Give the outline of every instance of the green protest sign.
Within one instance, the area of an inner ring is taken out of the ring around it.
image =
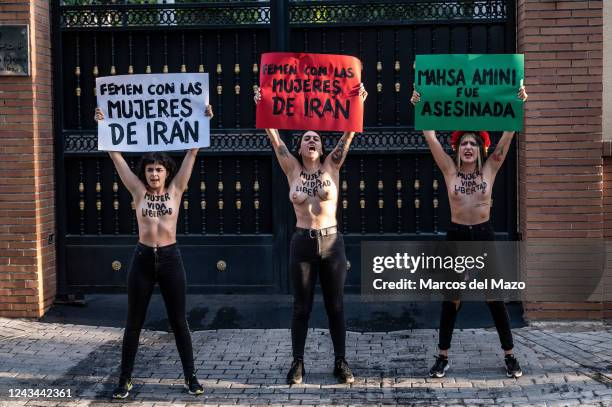
[[[414,88],[421,94],[421,100],[415,107],[415,129],[424,130],[508,130],[521,131],[523,127],[523,103],[517,96],[524,74],[524,58],[522,54],[438,54],[434,55],[416,55]]]

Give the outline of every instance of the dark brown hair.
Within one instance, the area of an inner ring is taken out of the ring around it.
[[[173,179],[175,175],[176,171],[176,163],[170,156],[165,153],[161,152],[151,152],[143,155],[138,165],[138,171],[137,176],[143,183],[146,187],[148,183],[146,179],[145,169],[147,165],[158,163],[164,167],[168,173],[165,182],[166,189]]]
[[[305,132],[299,137],[298,142],[296,146],[294,155],[298,160],[303,167],[303,162],[301,154],[299,154],[300,149],[302,141],[304,136],[309,131]],[[319,133],[315,132],[320,136],[321,142],[322,153],[320,157],[320,161],[324,163],[326,156],[325,146],[324,145],[323,138]]]

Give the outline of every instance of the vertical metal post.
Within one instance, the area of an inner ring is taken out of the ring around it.
[[[62,69],[62,35],[60,29],[60,14],[58,1],[53,1],[51,8],[52,27],[51,31],[53,48],[53,59],[54,81],[53,92],[55,105],[53,111],[54,145],[54,160],[55,204],[56,228],[55,233],[57,292],[57,297],[64,297],[68,294],[65,249],[66,218],[65,203],[64,197],[66,196],[65,185],[64,140],[61,132],[63,120]]]
[[[508,201],[508,207],[505,208],[507,216],[507,228],[509,240],[519,240],[520,232],[520,222],[518,210],[519,208],[519,196],[518,185],[519,173],[518,169],[520,137],[514,137],[515,142],[510,147],[508,158],[506,164],[507,168],[506,173],[507,190],[515,193],[516,199]],[[515,53],[517,50],[517,4],[516,0],[507,0],[506,4],[507,10],[507,17],[505,31],[506,38],[505,53]]]
[[[276,261],[274,265],[275,269],[275,275],[278,279],[281,291],[289,293],[290,283],[288,264],[288,234],[293,225],[289,225],[292,219],[289,209],[289,205],[286,193],[275,193],[272,213],[274,222],[273,227],[275,238],[273,246]],[[277,52],[288,51],[290,42],[289,19],[289,0],[270,0],[270,16],[271,24],[270,28],[271,50]],[[287,185],[286,178],[273,154],[272,177],[272,191],[286,191]],[[280,136],[291,150],[291,140],[288,131],[279,131]]]
[[[271,37],[271,50],[277,52],[287,51],[289,47],[289,37],[290,33],[289,28],[289,0],[271,0],[270,3]]]

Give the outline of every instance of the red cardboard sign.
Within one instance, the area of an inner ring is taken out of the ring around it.
[[[300,53],[264,53],[261,58],[260,83],[261,97],[256,110],[256,127],[282,129],[363,132],[363,103],[358,94],[361,74],[361,62],[355,57],[340,55]]]

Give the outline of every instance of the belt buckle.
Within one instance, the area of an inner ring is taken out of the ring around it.
[[[314,239],[315,238],[317,237],[317,230],[311,229],[309,229],[309,237]],[[314,231],[314,236],[313,234]]]

